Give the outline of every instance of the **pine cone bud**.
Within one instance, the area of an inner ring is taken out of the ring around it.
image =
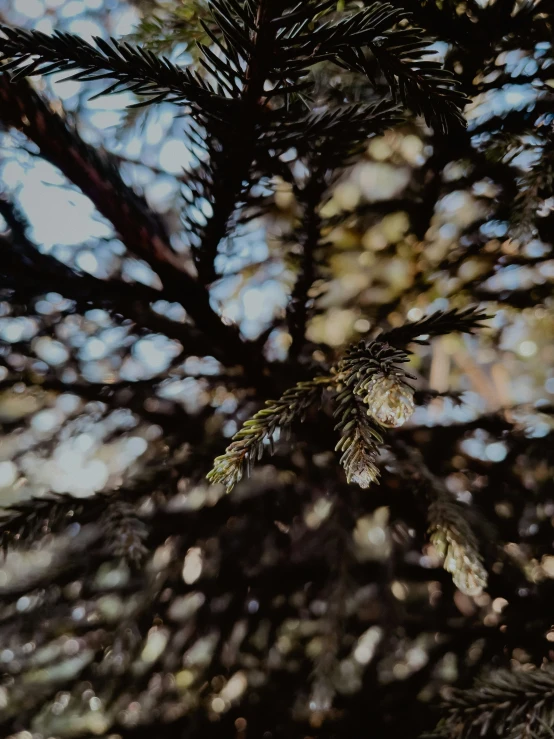
[[[373,483],[378,482],[379,476],[379,470],[375,463],[377,448],[374,443],[373,439],[369,438],[369,434],[364,435],[357,429],[352,437],[346,436],[337,444],[336,449],[344,452],[340,460],[345,470],[348,483],[356,483],[362,488],[366,489]]]
[[[347,471],[347,479],[348,483],[353,483],[358,484],[361,488],[365,489],[369,488],[372,483],[378,482],[379,476],[379,471],[375,464],[364,454],[356,454],[350,462]]]
[[[487,573],[477,552],[472,549],[471,545],[466,544],[456,530],[446,526],[438,525],[430,537],[431,542],[443,560],[443,568],[451,574],[455,586],[463,593],[470,596],[480,595],[487,584]]]
[[[372,376],[364,390],[368,392],[363,399],[368,407],[368,415],[372,416],[378,423],[385,427],[394,428],[401,426],[411,417],[415,408],[413,397],[414,393],[413,389],[402,380],[398,375],[377,373]]]

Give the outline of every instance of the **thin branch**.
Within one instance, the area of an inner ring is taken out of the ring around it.
[[[411,323],[407,323],[401,326],[390,330],[379,336],[379,341],[388,342],[396,346],[404,347],[410,343],[425,344],[429,343],[428,338],[455,332],[472,333],[477,329],[482,327],[482,322],[490,317],[483,311],[473,306],[462,310],[454,309],[447,311],[438,311],[418,321]]]
[[[154,288],[138,283],[128,283],[118,280],[103,280],[86,273],[78,272],[48,254],[42,254],[26,235],[27,225],[23,216],[11,202],[0,196],[0,212],[10,228],[12,238],[0,237],[0,254],[2,258],[1,286],[10,289],[15,299],[32,300],[55,289],[66,298],[75,301],[76,309],[84,309],[92,306],[107,310],[113,315],[132,320],[140,330],[146,329],[155,333],[160,333],[179,341],[188,355],[201,356],[214,356],[224,363],[228,357],[203,334],[192,325],[175,322],[155,312],[150,305],[161,298],[161,293]]]
[[[213,214],[203,231],[201,245],[194,251],[197,270],[203,282],[208,283],[214,280],[217,276],[214,265],[219,245],[226,233],[228,224],[243,189],[243,183],[248,177],[255,153],[256,125],[268,102],[263,98],[264,84],[269,74],[273,62],[274,44],[278,27],[270,22],[276,14],[278,3],[274,0],[261,0],[258,7],[258,12],[255,25],[256,31],[251,53],[247,61],[244,84],[239,99],[240,108],[229,125],[230,137],[222,143],[222,148],[217,157],[217,165],[210,186],[212,193]]]
[[[241,340],[236,329],[223,323],[211,307],[209,292],[183,269],[180,259],[173,253],[166,230],[159,216],[150,211],[145,201],[124,183],[117,168],[107,154],[85,143],[74,129],[39,96],[26,81],[12,82],[6,73],[0,76],[0,121],[19,129],[39,147],[42,156],[57,167],[90,198],[100,213],[111,222],[129,250],[149,263],[162,279],[163,289],[159,297],[181,304],[194,321],[198,329],[210,337],[212,345],[225,354],[229,362],[244,363],[253,376],[260,378],[259,363]]]
[[[308,293],[316,277],[315,254],[319,243],[321,230],[321,219],[318,212],[322,194],[326,187],[323,176],[315,176],[300,196],[304,202],[303,226],[300,233],[302,250],[298,275],[291,295],[291,299],[287,309],[288,326],[292,341],[289,353],[292,358],[296,359],[302,349],[305,338],[307,321],[310,313]]]
[[[224,454],[215,459],[213,468],[206,476],[211,483],[223,483],[229,492],[241,479],[245,468],[249,472],[257,460],[261,459],[265,441],[269,442],[273,451],[273,437],[277,429],[288,432],[293,422],[297,420],[303,420],[309,409],[319,401],[324,387],[332,384],[334,378],[319,376],[309,381],[297,383],[294,387],[290,388],[276,401],[266,401],[266,407],[258,412],[250,419],[246,421],[241,429],[234,437]]]
[[[199,104],[205,113],[211,108],[215,112],[233,103],[214,94],[213,90],[195,73],[176,66],[164,57],[157,57],[152,51],[113,39],[108,42],[99,37],[95,38],[95,46],[76,35],[57,31],[51,36],[40,31],[15,28],[1,24],[0,31],[6,38],[0,38],[0,63],[2,69],[14,71],[14,79],[37,74],[51,74],[55,72],[77,70],[68,78],[83,81],[111,78],[117,81],[101,94],[119,92],[129,89],[139,95],[154,97],[155,102],[166,100]]]

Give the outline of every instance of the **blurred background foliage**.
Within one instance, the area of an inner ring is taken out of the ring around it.
[[[152,297],[155,330],[51,290],[26,303],[6,289],[0,298],[0,504],[5,507],[59,494],[63,535],[46,535],[28,551],[10,550],[0,566],[1,721],[11,737],[143,736],[151,719],[173,726],[189,714],[199,736],[279,737],[282,704],[290,705],[300,736],[361,736],[353,727],[365,713],[368,732],[432,729],[435,719],[427,707],[445,684],[467,686],[483,667],[536,665],[551,658],[552,618],[540,612],[531,635],[502,642],[501,621],[508,605],[524,631],[517,599],[550,595],[538,587],[554,580],[552,460],[554,373],[553,259],[551,238],[553,198],[549,155],[553,82],[550,4],[526,34],[490,34],[474,52],[463,46],[465,26],[495,2],[415,2],[436,41],[432,49],[463,81],[469,130],[440,136],[414,118],[370,139],[359,158],[332,183],[318,213],[325,227],[316,254],[317,273],[307,295],[312,303],[300,364],[306,370],[335,362],[349,343],[433,312],[482,302],[493,317],[478,334],[441,336],[411,356],[419,390],[463,392],[463,402],[440,396],[417,408],[401,439],[416,443],[451,493],[464,503],[476,499],[506,543],[488,562],[493,577],[490,589],[474,598],[455,590],[439,568],[436,552],[423,542],[421,520],[394,477],[394,459],[376,491],[352,493],[354,521],[347,537],[336,522],[317,538],[342,505],[334,455],[304,439],[268,458],[229,500],[202,480],[212,459],[260,404],[245,373],[186,345],[191,319],[180,304]],[[180,218],[187,199],[187,168],[199,161],[183,115],[170,103],[135,108],[131,91],[90,99],[105,83],[67,80],[59,74],[33,78],[33,86],[75,121],[82,140],[111,152],[127,184],[143,193],[150,208],[161,215],[175,253],[192,272],[190,240]],[[292,339],[285,312],[301,259],[298,192],[285,177],[258,186],[264,214],[253,211],[234,228],[216,262],[221,277],[210,287],[212,306],[287,377]],[[0,127],[0,186],[39,251],[100,280],[116,279],[156,291],[162,283],[147,263],[130,253],[90,200],[46,160],[24,134]],[[199,65],[196,42],[210,42],[198,19],[208,20],[205,1],[0,0],[1,22],[44,31],[63,30],[87,39],[125,36],[181,64]],[[97,496],[125,489],[157,526],[148,534],[122,504],[101,513],[100,529],[117,531],[110,557],[89,553],[98,537]],[[367,92],[356,76],[323,63],[315,72],[316,87],[348,100],[365,100]],[[342,549],[351,547],[366,584],[354,586],[340,574]],[[307,577],[300,565],[323,542],[330,547]],[[516,595],[507,601],[500,578],[507,560],[519,575],[507,577]],[[0,235],[15,231],[11,207],[1,206]],[[119,545],[145,563],[138,573],[116,549]],[[253,522],[268,535],[246,545]],[[447,5],[461,25],[439,24]],[[256,714],[256,701],[275,706],[264,718]],[[334,734],[333,723],[341,717],[350,733]],[[280,554],[282,537],[288,538],[287,561]],[[534,3],[507,3],[522,12]],[[37,527],[49,530],[37,507]],[[174,528],[179,520],[187,530],[183,539]],[[291,673],[304,679],[287,685]]]

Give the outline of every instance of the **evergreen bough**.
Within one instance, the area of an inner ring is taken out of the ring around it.
[[[91,383],[68,351],[67,371],[36,361],[31,340],[1,347],[3,398],[74,394],[85,418],[113,418],[121,409],[161,431],[163,439],[141,470],[87,499],[54,492],[15,504],[5,512],[0,537],[6,560],[0,592],[1,734],[140,737],[355,736],[360,733],[468,739],[479,736],[550,737],[554,731],[551,668],[551,474],[552,430],[532,437],[509,410],[499,409],[459,423],[419,426],[413,422],[415,408],[440,398],[462,403],[459,391],[427,389],[412,346],[427,347],[437,336],[477,333],[497,310],[548,309],[553,294],[547,266],[552,257],[552,146],[551,77],[554,10],[548,0],[493,2],[337,2],[333,0],[198,0],[159,4],[162,16],[144,17],[131,40],[97,38],[91,43],[73,34],[0,25],[0,125],[18,131],[95,204],[131,256],[144,260],[159,278],[160,290],[116,276],[103,280],[60,261],[34,244],[14,193],[1,189],[0,212],[7,228],[0,236],[0,288],[10,316],[32,315],[37,301],[53,292],[68,300],[67,314],[78,318],[94,307],[139,335],[161,334],[179,343],[181,353],[164,375],[145,381]],[[171,102],[185,119],[187,143],[195,155],[183,181],[182,231],[195,271],[174,250],[169,226],[122,177],[116,156],[90,145],[26,78],[62,72],[79,82],[106,84],[99,96],[130,90],[138,107]],[[363,228],[390,213],[404,212],[425,264],[426,241],[442,196],[455,187],[472,191],[486,206],[438,263],[429,262],[391,302],[364,304],[372,335],[341,348],[310,341],[310,322],[323,314],[321,284],[331,283],[332,233],[339,226]],[[236,235],[253,219],[270,219],[279,187],[286,186],[296,206],[291,232],[277,247],[294,275],[286,312],[256,341],[246,341],[214,305],[211,284],[224,278]],[[406,192],[328,214],[334,188],[365,155],[369,140],[406,131],[425,139],[430,153]],[[186,358],[216,358],[220,374],[199,373],[213,400],[196,415],[163,396],[169,382],[192,377]],[[494,106],[466,122],[466,111],[510,83],[533,87],[533,102],[500,114]],[[488,466],[464,452],[463,443],[475,430],[499,439],[507,454]],[[493,287],[495,274],[514,267],[544,268],[533,289]],[[413,321],[398,321],[413,306],[431,303],[449,279],[454,281],[453,304]],[[273,361],[263,347],[273,330],[287,331],[291,342],[286,362]],[[438,726],[427,703],[449,679]],[[222,424],[217,393],[234,396],[231,424]],[[175,43],[187,43],[190,61],[186,66],[169,59]],[[6,421],[6,437],[29,424],[24,415]],[[181,306],[187,318],[175,322],[158,303]],[[14,578],[18,550],[28,552],[30,565]],[[41,446],[50,451],[64,439],[61,429]],[[38,317],[42,333],[56,335],[55,323]],[[266,444],[276,456],[257,472]],[[32,566],[43,547],[50,566]],[[411,359],[421,372],[409,373],[402,367]],[[478,272],[460,268],[480,258]],[[454,677],[445,665],[454,656]]]

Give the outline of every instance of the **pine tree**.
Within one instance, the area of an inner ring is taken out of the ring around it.
[[[554,6],[550,0],[402,0],[397,3],[325,0],[169,0],[143,6],[144,15],[132,38],[86,40],[74,34],[0,24],[0,122],[3,150],[45,159],[91,202],[121,245],[116,268],[101,272],[38,242],[8,178],[0,189],[0,285],[0,483],[14,495],[0,524],[4,561],[0,569],[0,725],[5,737],[185,737],[253,739],[372,737],[551,737],[554,732],[552,625],[554,492],[552,478],[553,406],[546,401],[514,404],[501,393],[511,371],[514,385],[529,383],[522,357],[539,356],[537,375],[543,384],[551,367],[553,144],[552,83]],[[130,116],[164,105],[178,119],[192,162],[180,178],[179,225],[157,212],[129,178],[124,156],[94,144],[44,89],[44,78],[61,72],[101,97],[129,91],[136,101]],[[227,311],[234,280],[247,289],[276,281],[287,300],[253,339]],[[144,377],[131,371],[145,346],[154,347],[160,366]],[[519,359],[505,347],[514,330],[525,331]],[[351,189],[361,171],[373,173],[371,181]],[[100,238],[91,247],[96,265],[104,254]],[[125,271],[130,262],[141,265],[141,280]],[[458,373],[443,367],[459,358]],[[185,45],[185,63],[173,53]]]

